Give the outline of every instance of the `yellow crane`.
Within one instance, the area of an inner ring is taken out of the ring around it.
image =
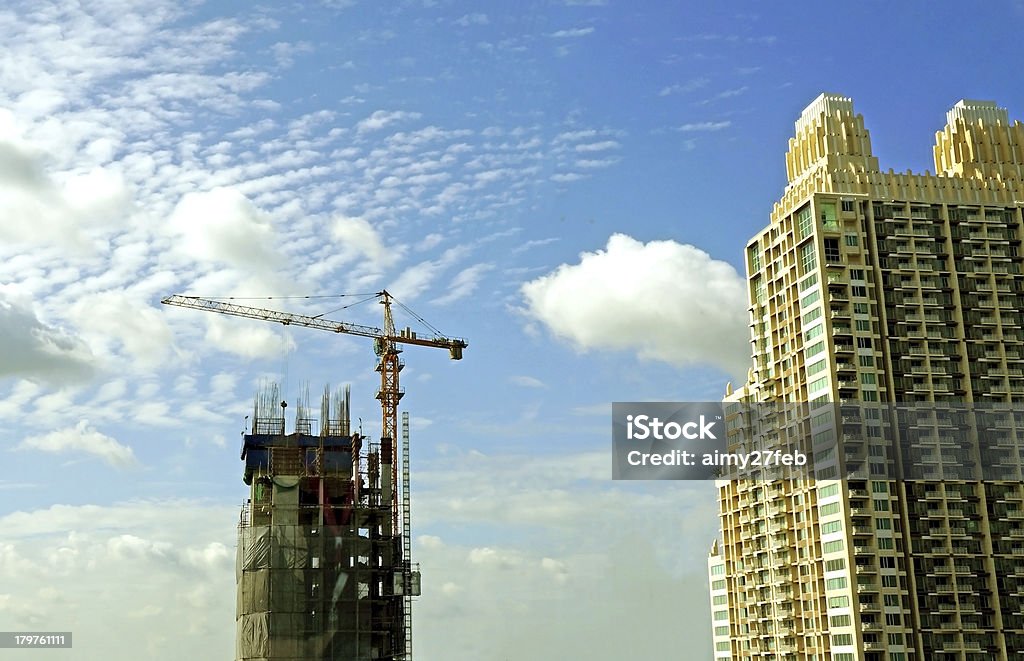
[[[207,311],[234,316],[373,338],[375,352],[379,359],[376,369],[381,375],[381,386],[377,396],[381,403],[382,415],[381,440],[389,439],[394,449],[397,438],[397,412],[399,402],[403,395],[399,382],[399,373],[404,365],[399,358],[399,344],[405,344],[448,349],[452,360],[461,360],[463,351],[468,345],[463,338],[451,338],[436,334],[430,337],[420,337],[414,332],[408,329],[396,333],[391,307],[394,297],[384,289],[375,295],[383,307],[383,328],[367,326],[325,319],[320,316],[310,316],[241,305],[225,300],[179,295],[172,295],[162,300],[162,304]]]

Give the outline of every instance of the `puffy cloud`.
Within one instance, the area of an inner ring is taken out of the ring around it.
[[[373,225],[363,218],[339,217],[333,223],[332,232],[335,239],[339,244],[343,261],[348,262],[360,257],[364,257],[380,266],[386,266],[392,264],[399,255],[398,249],[387,248],[379,233]]]
[[[137,501],[109,506],[75,506],[61,505],[0,515],[0,579],[4,594],[0,596],[0,619],[16,629],[41,629],[54,621],[66,622],[68,627],[88,634],[84,656],[115,661],[138,658],[161,659],[231,657],[234,637],[234,546],[237,505],[174,501]],[[168,628],[188,635],[169,636]],[[121,631],[121,640],[114,645],[115,631]]]
[[[80,452],[93,455],[102,459],[114,467],[122,468],[136,465],[137,461],[131,448],[120,443],[116,440],[99,432],[90,426],[88,420],[81,420],[76,426],[54,431],[44,435],[27,438],[18,445],[18,449],[32,449],[52,453]]]
[[[124,292],[109,291],[83,296],[71,307],[71,314],[84,336],[94,343],[108,344],[114,340],[131,356],[132,362],[146,368],[157,366],[167,358],[172,344],[171,333],[164,316],[146,303]]]
[[[495,267],[491,264],[481,263],[466,268],[459,272],[452,280],[447,289],[446,293],[432,302],[441,305],[446,305],[465,298],[474,292],[483,276]]]
[[[89,249],[86,231],[112,219],[119,220],[129,207],[130,196],[126,185],[120,174],[112,170],[98,167],[85,172],[66,173],[59,181],[43,167],[45,155],[20,140],[11,140],[0,137],[0,188],[4,189],[0,201],[0,238],[11,242],[35,244],[53,244],[79,252]]]
[[[88,347],[81,339],[62,330],[42,323],[31,308],[26,305],[7,300],[0,294],[0,342],[4,346],[0,356],[0,375],[18,375],[54,382],[85,379],[93,374],[94,357]]]
[[[273,230],[266,216],[243,194],[234,189],[219,187],[209,191],[188,193],[178,202],[169,220],[169,228],[181,241],[180,248],[186,254],[198,259],[223,263],[237,267],[266,267],[277,263],[277,256],[273,249]]]
[[[356,124],[356,129],[358,133],[363,133],[380,130],[397,122],[412,119],[417,119],[422,115],[417,112],[378,110]]]
[[[658,360],[679,366],[710,364],[741,377],[749,366],[747,303],[745,282],[730,264],[712,259],[707,253],[695,247],[670,241],[655,241],[645,244],[621,233],[611,236],[605,250],[582,254],[578,265],[563,264],[552,273],[522,285],[528,313],[560,337],[568,340],[581,349],[614,349],[635,351],[641,358]]]
[[[432,285],[437,276],[456,262],[468,251],[465,246],[457,246],[446,250],[436,259],[422,261],[407,268],[392,283],[387,289],[399,299],[405,301],[411,301]]]
[[[296,345],[290,335],[271,328],[268,324],[246,320],[231,319],[218,316],[207,316],[208,322],[206,340],[219,349],[246,358],[271,357],[280,356],[293,350]]]

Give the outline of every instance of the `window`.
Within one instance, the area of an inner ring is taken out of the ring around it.
[[[882,575],[881,578],[883,587],[887,587],[894,588],[898,587],[898,580],[897,576],[893,575]]]
[[[901,606],[900,596],[892,594],[885,594],[884,597],[884,602],[885,606],[893,607],[897,607]]]
[[[714,632],[715,636],[725,636],[729,635],[729,626],[718,626],[720,627],[715,627]]]
[[[873,348],[873,343],[871,338],[857,338],[857,342],[858,348]]]
[[[892,523],[891,519],[885,518],[876,518],[875,522],[876,526],[876,530],[892,530]]]
[[[862,384],[867,384],[871,385],[876,384],[876,375],[872,373],[862,373],[860,376],[860,380]]]
[[[865,279],[864,274],[865,273],[863,269],[851,269],[850,272],[850,276],[849,276],[851,280],[857,280],[862,281]]]
[[[879,566],[882,568],[891,569],[895,569],[896,565],[894,556],[879,556]]]
[[[801,307],[807,307],[812,304],[820,300],[820,291],[816,291],[809,294],[802,299],[801,300]]]
[[[847,587],[847,581],[845,577],[837,577],[839,578],[827,579],[826,582],[826,590],[832,590],[843,589]]]
[[[841,551],[844,549],[844,544],[843,540],[834,540],[836,541],[825,542],[823,545],[823,553],[831,553]]]
[[[812,419],[812,427],[818,427],[831,422],[832,418],[832,414],[831,411],[816,415]],[[801,495],[802,494],[795,494],[794,500]],[[819,489],[819,494],[823,493]]]
[[[810,357],[815,355],[824,351],[824,342],[818,342],[806,348],[805,355],[806,357]]]
[[[845,568],[845,559],[839,558],[840,559],[830,560],[826,561],[826,572],[841,570]]]
[[[872,332],[872,325],[870,320],[856,319],[855,324],[856,330],[862,332]]]
[[[728,595],[717,595],[713,597],[713,605],[718,606],[727,605],[728,601]]]
[[[824,241],[824,248],[825,262],[831,264],[836,264],[841,263],[841,259],[839,243],[839,239],[827,238]]]
[[[824,360],[818,361],[820,362],[813,363],[806,368],[808,376],[814,375],[821,372],[825,369],[827,362]]]
[[[813,435],[813,441],[814,445],[819,445],[826,442],[831,441],[834,437],[834,430],[830,429],[826,429]]]
[[[888,493],[888,487],[886,482],[882,481],[872,481],[871,485],[873,493]]]
[[[869,314],[869,307],[867,303],[854,303],[853,308],[854,306],[854,313],[857,314],[865,314],[863,315]]]
[[[881,537],[876,540],[879,549],[893,549],[893,539],[888,537]]]
[[[839,504],[840,503],[836,502],[831,503],[819,506],[819,512],[822,517],[837,514],[839,511]]]
[[[842,530],[842,521],[831,521],[833,522],[821,523],[821,534],[828,534],[840,531]]]
[[[760,270],[762,265],[761,262],[761,253],[758,246],[756,244],[748,247],[748,257],[750,265],[750,269],[752,273]]]
[[[808,386],[808,391],[812,392],[823,389],[827,387],[829,383],[829,378],[826,376],[815,380],[811,382]]]
[[[721,610],[713,612],[715,613],[713,618],[715,621],[728,620],[728,610]]]
[[[904,641],[903,633],[890,633],[888,636],[889,645],[903,645]],[[886,614],[887,624],[893,626],[899,626],[902,622],[900,613]]]
[[[818,497],[821,499],[833,496],[838,495],[839,484],[832,484],[823,487],[819,487],[817,491]]]
[[[837,646],[844,645],[852,645],[853,641],[852,634],[835,634],[831,636],[832,640],[832,644]]]
[[[724,579],[712,581],[712,590],[721,590],[726,589],[726,582]]]
[[[721,565],[715,565],[711,567],[711,575],[723,575],[725,571],[725,566],[720,564]]]
[[[875,363],[875,360],[873,356],[865,355],[858,356],[860,367],[874,367]]]
[[[843,199],[841,202],[841,207],[842,211],[846,212],[850,212],[854,211],[854,201],[852,200]]]
[[[859,297],[866,297],[866,286],[855,286],[857,285],[851,287],[851,292],[852,296]]]
[[[853,247],[858,246],[859,242],[859,237],[855,234],[845,234],[844,239],[845,245],[849,247]]]
[[[834,202],[821,203],[821,217],[823,222],[830,223],[834,223],[836,220],[836,206]]]
[[[874,499],[874,508],[879,511],[889,511],[889,501],[881,499]],[[883,450],[885,448],[879,448]]]
[[[818,278],[816,273],[810,275],[804,279],[800,282],[799,287],[800,291],[804,291],[814,285],[818,283]]]
[[[813,242],[804,245],[799,248],[800,258],[801,274],[806,274],[813,271],[816,266],[816,257],[815,246]]]
[[[818,319],[822,316],[822,309],[819,307],[815,307],[804,313],[802,318],[805,323]]]
[[[812,213],[809,206],[806,206],[797,213],[797,235],[798,239],[802,239],[809,235],[813,224]]]
[[[731,647],[731,642],[727,641],[716,642],[716,651],[720,651],[725,652],[730,651]]]
[[[805,334],[805,339],[807,340],[812,339],[819,336],[823,333],[824,326],[820,324],[808,330]]]
[[[828,600],[828,608],[838,608],[845,607],[849,606],[849,598],[845,596],[839,596],[835,597],[830,597]]]

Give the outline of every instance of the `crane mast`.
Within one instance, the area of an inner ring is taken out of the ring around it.
[[[377,396],[381,404],[382,420],[381,445],[390,447],[392,458],[392,478],[393,492],[397,497],[398,475],[397,448],[397,415],[399,402],[404,394],[400,387],[400,372],[405,365],[399,358],[400,351],[395,340],[395,328],[391,308],[391,295],[384,290],[380,295],[380,304],[384,306],[384,325],[383,334],[375,340],[375,350],[379,358],[377,369],[381,376],[381,386]],[[398,507],[392,507],[392,519],[393,531],[398,529]],[[397,498],[393,501],[397,504]]]

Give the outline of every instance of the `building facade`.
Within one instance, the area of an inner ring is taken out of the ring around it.
[[[1024,483],[1019,479],[1021,455],[1012,439],[1024,420],[1010,405],[1024,401],[1024,257],[1021,253],[1024,200],[1024,127],[994,103],[963,100],[952,108],[934,146],[935,174],[883,172],[872,152],[869,133],[848,98],[824,93],[802,112],[785,158],[789,182],[766,227],[747,244],[745,260],[749,288],[752,364],[747,384],[726,393],[726,412],[748,402],[803,403],[786,414],[785,424],[814,441],[830,439],[807,479],[717,482],[722,532],[709,557],[715,659],[841,661],[1009,660],[1024,656]],[[1007,409],[987,419],[1007,442],[982,456],[957,439],[957,420],[940,413],[901,428],[880,406],[889,402],[929,407],[973,405]],[[959,479],[954,467],[1004,463],[1016,479]]]

